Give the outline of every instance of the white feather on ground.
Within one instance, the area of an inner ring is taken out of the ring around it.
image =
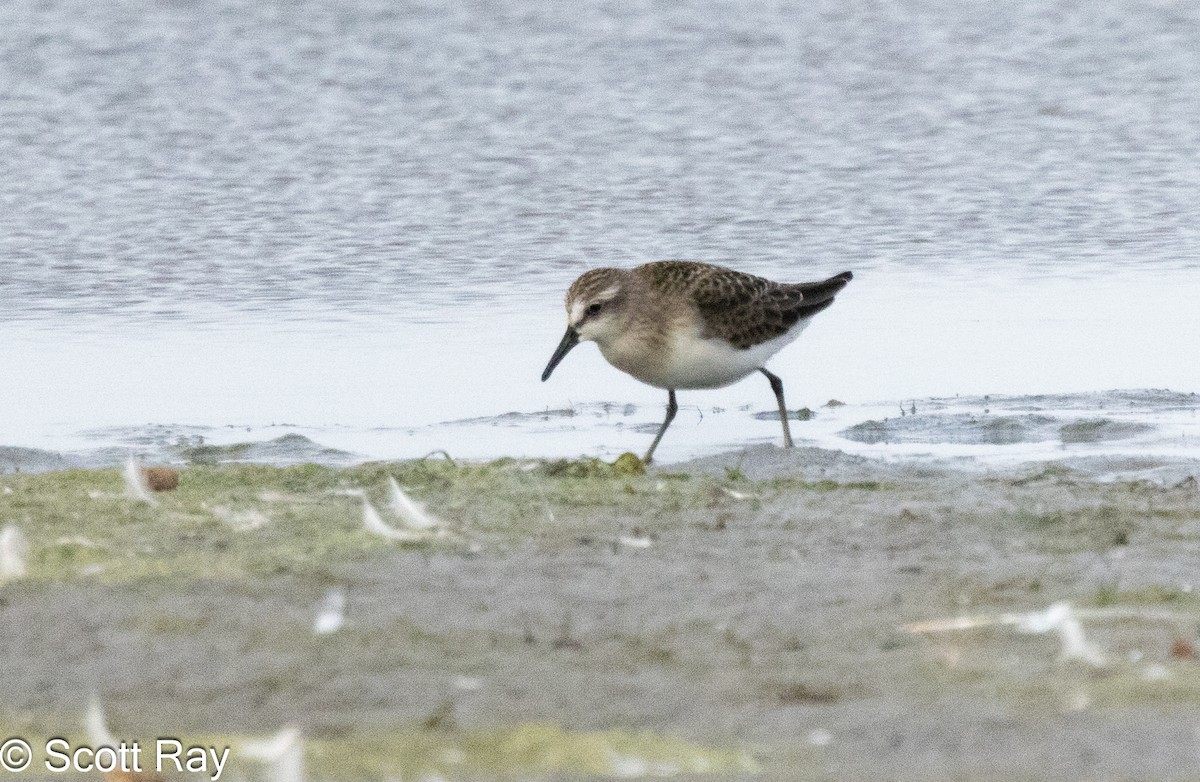
[[[0,533],[0,584],[24,577],[27,573],[27,562],[29,551],[29,543],[19,528],[13,525],[8,525]]]
[[[151,495],[145,482],[143,473],[135,458],[131,456],[125,466],[123,474],[124,478],[126,495],[132,501],[145,503],[152,506],[157,506],[157,500]]]
[[[314,623],[313,632],[318,635],[332,634],[338,631],[344,623],[347,600],[345,590],[340,587],[333,587],[327,591]]]
[[[1016,628],[1019,632],[1039,634],[1057,631],[1061,644],[1060,659],[1081,659],[1091,665],[1098,667],[1105,665],[1105,657],[1099,649],[1086,641],[1080,621],[1068,603],[1060,602],[1050,606],[1043,612],[1036,612],[1026,615]]]
[[[386,539],[407,542],[420,542],[428,540],[432,537],[431,532],[407,529],[399,530],[388,525],[383,521],[378,512],[364,496],[363,500],[362,513],[364,527],[370,532]]]
[[[719,491],[729,497],[736,500],[753,499],[757,496],[756,495],[740,492],[723,486],[719,487]]]
[[[117,747],[119,743],[107,727],[105,714],[98,697],[94,693],[90,700],[84,723],[89,743],[94,747],[102,746]]]
[[[440,521],[428,513],[422,506],[411,499],[400,487],[394,477],[390,476],[388,478],[390,489],[390,507],[397,516],[407,527],[417,530],[428,530],[444,526]]]
[[[1106,664],[1106,658],[1100,649],[1087,641],[1082,626],[1082,621],[1108,621],[1124,619],[1135,619],[1176,623],[1180,620],[1173,613],[1142,608],[1113,607],[1093,609],[1076,609],[1066,602],[1058,602],[1041,611],[987,615],[964,616],[910,624],[903,628],[912,633],[928,633],[952,631],[999,625],[1014,626],[1018,632],[1039,634],[1057,632],[1061,644],[1060,659],[1081,659],[1093,666],[1100,667]]]
[[[365,495],[365,490],[358,488],[339,488],[337,489],[331,489],[326,491],[325,494],[339,496],[361,497]]]
[[[617,542],[622,545],[632,548],[648,548],[654,545],[654,540],[649,536],[636,531],[630,535],[624,534],[618,537]]]
[[[267,768],[266,778],[271,782],[304,782],[304,747],[302,734],[296,726],[286,726],[269,739],[243,742],[239,747],[241,756],[262,762]]]

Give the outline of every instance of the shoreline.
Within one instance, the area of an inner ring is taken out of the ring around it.
[[[0,585],[0,665],[13,672],[0,705],[0,726],[14,732],[75,732],[89,690],[103,698],[116,731],[226,737],[235,747],[230,768],[254,771],[237,744],[296,724],[305,738],[307,764],[325,776],[351,766],[360,780],[416,775],[618,774],[621,769],[658,768],[666,773],[756,774],[756,778],[890,776],[914,779],[968,773],[974,778],[1188,776],[1195,756],[1178,750],[1200,705],[1200,606],[1194,581],[1200,569],[1200,459],[1104,456],[1003,465],[967,460],[874,459],[834,450],[762,446],[626,474],[598,459],[374,462],[346,467],[231,463],[184,466],[178,491],[157,495],[154,507],[126,499],[118,470],[108,468],[0,476],[0,526],[16,525],[28,541],[27,574]],[[1004,624],[915,633],[908,627],[962,617],[1047,616],[1064,602],[1072,606],[1091,656],[1068,654],[1061,631],[1025,632]],[[402,542],[363,530],[364,497],[389,527],[402,526],[387,492],[391,476],[453,535]],[[315,635],[313,619],[335,586],[349,607],[337,632]]]
[[[143,462],[179,466],[233,462],[284,465],[310,463],[347,467],[370,462],[412,459],[440,453],[457,460],[486,461],[502,458],[581,458],[582,453],[611,461],[627,450],[641,454],[661,422],[660,407],[596,402],[538,411],[511,412],[413,427],[399,426],[214,425],[160,424],[96,427],[44,437],[42,444],[0,442],[0,473],[117,466],[132,456]],[[1143,388],[1084,393],[934,397],[896,402],[848,405],[832,400],[817,408],[792,410],[792,429],[799,445],[883,460],[1011,466],[1024,462],[1113,458],[1134,461],[1140,457],[1200,460],[1200,394]],[[668,466],[779,443],[779,428],[775,410],[705,408],[686,404],[660,449],[659,463]]]

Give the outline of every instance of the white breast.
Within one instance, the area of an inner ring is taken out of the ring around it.
[[[663,389],[694,389],[717,388],[732,384],[764,366],[770,357],[797,338],[807,324],[806,320],[799,322],[785,334],[748,349],[740,349],[723,340],[702,338],[698,330],[684,330],[676,332],[663,356],[657,361],[624,362],[606,354],[610,361],[643,382]]]

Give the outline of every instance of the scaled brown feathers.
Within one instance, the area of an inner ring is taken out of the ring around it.
[[[710,264],[675,261],[662,261],[643,265],[631,270],[655,288],[688,293],[695,302],[703,323],[704,337],[724,339],[739,348],[746,349],[783,335],[800,320],[816,314],[830,305],[834,296],[852,279],[852,273],[846,272],[820,282],[791,284],[779,283],[757,276]]]

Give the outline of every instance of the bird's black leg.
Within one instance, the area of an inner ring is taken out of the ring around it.
[[[676,398],[675,391],[672,389],[668,391],[669,399],[665,419],[643,460],[647,465],[651,462],[653,454],[663,435],[677,413],[678,408]]]
[[[790,432],[787,411],[784,399],[782,382],[780,378],[764,368],[759,369],[768,379],[775,395],[778,403],[779,412],[784,434],[784,448],[792,448],[794,445]]]

